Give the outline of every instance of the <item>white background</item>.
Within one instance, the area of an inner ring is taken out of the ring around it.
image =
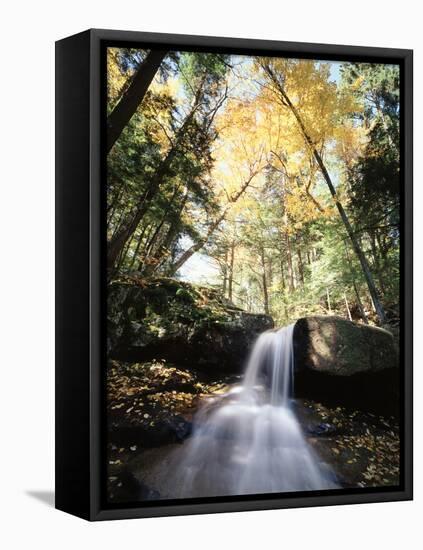
[[[291,2],[280,0],[229,1],[225,0],[149,0],[79,0],[48,2],[44,0],[2,2],[1,12],[0,105],[0,194],[0,309],[1,313],[0,436],[0,544],[7,550],[17,548],[94,548],[106,549],[151,547],[170,550],[196,548],[306,548],[330,550],[416,548],[421,545],[423,516],[422,495],[422,400],[420,336],[422,327],[420,315],[416,315],[415,394],[416,443],[415,448],[415,501],[411,502],[140,520],[91,524],[54,510],[44,500],[52,500],[54,456],[54,323],[53,251],[54,225],[54,41],[90,27],[318,42],[411,48],[415,49],[415,126],[416,282],[416,312],[421,306],[419,245],[422,241],[421,191],[422,111],[422,21],[416,1],[366,0],[304,0]]]

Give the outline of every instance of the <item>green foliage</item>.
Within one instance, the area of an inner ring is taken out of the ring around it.
[[[210,99],[215,95],[219,88],[222,81],[226,75],[228,64],[228,60],[229,56],[205,53],[185,52],[180,57],[179,67],[186,92],[189,98],[192,99],[196,92],[195,91],[200,83],[205,83],[207,91],[204,95],[207,105],[210,106]]]
[[[175,296],[181,301],[187,303],[194,303],[195,299],[195,298],[188,290],[183,288],[179,288],[176,293]]]

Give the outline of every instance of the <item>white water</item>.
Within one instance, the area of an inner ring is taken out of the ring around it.
[[[216,496],[295,491],[322,490],[337,487],[329,467],[320,461],[307,442],[293,409],[291,400],[293,388],[293,325],[275,331],[264,333],[257,339],[248,362],[243,383],[223,396],[209,400],[195,415],[193,433],[177,454],[169,472],[172,496],[182,497]]]

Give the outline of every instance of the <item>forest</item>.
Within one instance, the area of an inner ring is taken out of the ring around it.
[[[398,65],[242,55],[228,53],[109,47],[107,51],[107,340],[108,500],[113,503],[152,499],[399,485],[400,471],[399,388],[400,264],[400,73]]]
[[[365,323],[397,324],[399,311],[399,66],[240,56],[185,52],[169,52],[108,48],[108,176],[107,203],[108,266],[112,273],[135,274],[144,279],[159,276],[175,277],[215,287],[232,302],[247,311],[269,313],[280,326],[308,314],[336,314]]]

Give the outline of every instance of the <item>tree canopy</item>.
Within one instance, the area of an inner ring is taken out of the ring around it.
[[[174,276],[215,286],[232,303],[249,311],[270,313],[280,325],[311,313],[335,313],[364,323],[395,324],[399,314],[399,216],[400,212],[399,105],[399,66],[389,65],[241,56],[191,52],[172,52],[108,48],[108,86],[109,150],[107,164],[107,217],[108,263],[110,273],[133,274],[138,277]],[[120,133],[111,138],[117,120],[121,125]]]

